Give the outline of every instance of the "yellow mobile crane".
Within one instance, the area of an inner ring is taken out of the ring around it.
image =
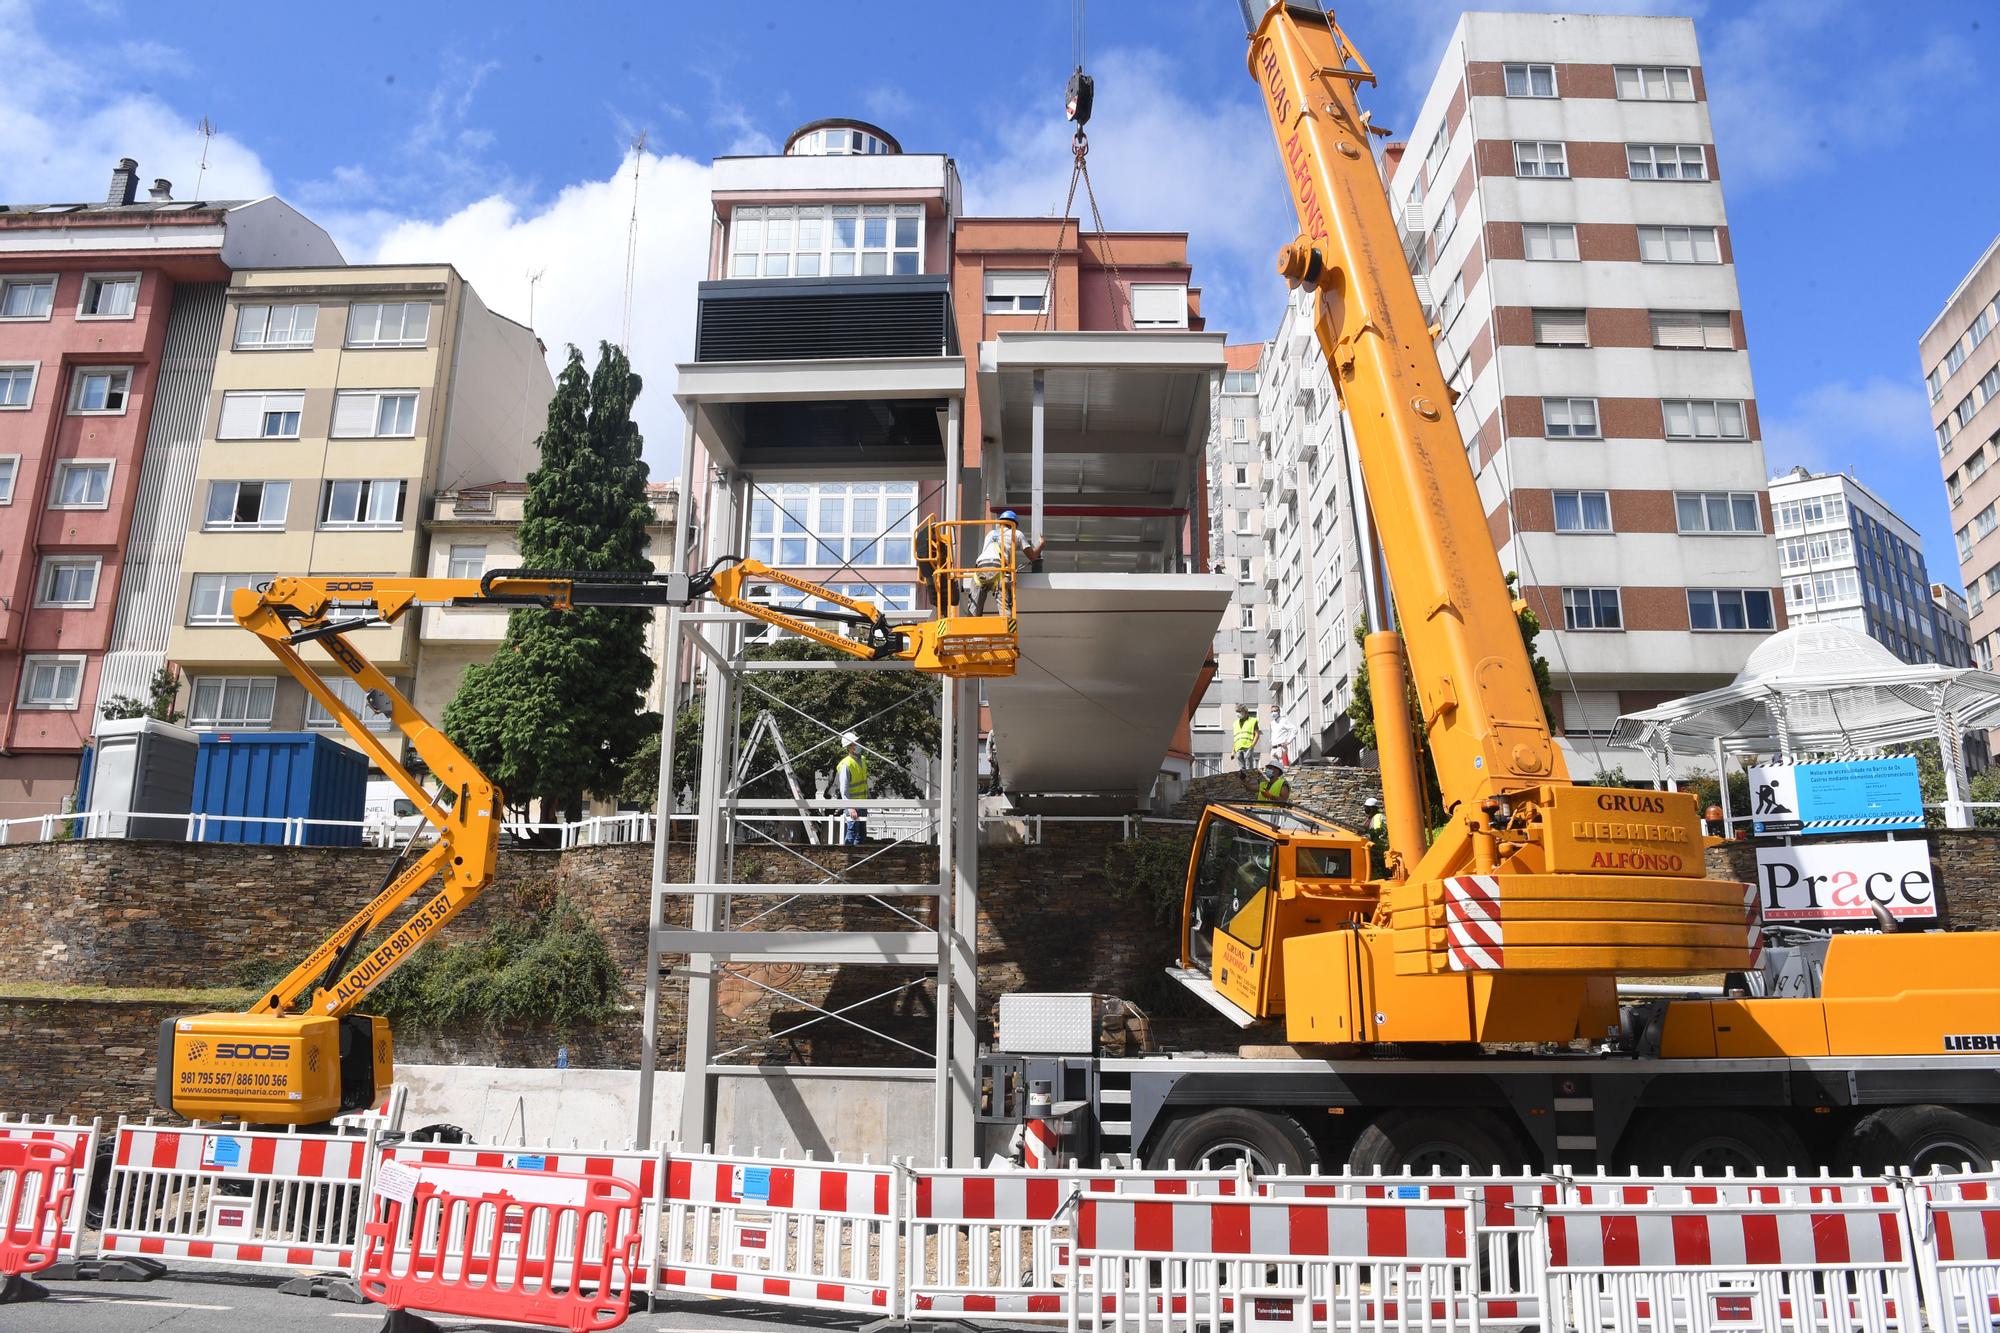
[[[1313,812],[1290,806],[1218,804],[1203,811],[1187,869],[1177,977],[1242,1028],[1275,1030],[1285,1042],[1226,1056],[1076,1057],[1095,1029],[1080,1020],[1059,1043],[1030,1033],[997,1055],[985,1081],[997,1089],[1049,1084],[1057,1098],[1090,1108],[1062,1152],[1210,1165],[1512,1168],[1538,1163],[1781,1169],[1821,1164],[1924,1167],[2000,1158],[2000,933],[1852,934],[1765,949],[1755,888],[1705,874],[1703,828],[1691,794],[1577,785],[1564,773],[1488,530],[1428,321],[1407,267],[1356,89],[1374,76],[1321,6],[1243,0],[1251,71],[1268,112],[1301,231],[1278,258],[1282,277],[1313,296],[1315,331],[1354,437],[1398,623],[1365,641],[1388,827],[1387,873],[1371,873],[1368,841]],[[1653,984],[1648,999],[1621,1005],[1620,979],[1726,974],[1729,998],[1680,998],[1699,987]],[[1448,813],[1427,837],[1418,728]]]
[[[754,561],[729,556],[690,576],[493,570],[479,579],[286,577],[234,594],[233,613],[327,711],[380,771],[398,786],[435,830],[435,838],[412,860],[413,838],[375,895],[244,1012],[202,1014],[164,1020],[161,1030],[156,1093],[158,1103],[190,1118],[309,1125],[368,1105],[394,1077],[388,1022],[358,1010],[369,994],[486,888],[494,874],[503,814],[502,792],[353,645],[353,632],[387,624],[420,607],[683,607],[703,598],[863,660],[906,659],[916,670],[958,678],[1011,675],[1018,654],[1012,543],[999,566],[974,566],[966,553],[979,550],[979,521],[925,524],[920,555],[938,614],[929,621],[893,624],[878,606]],[[405,767],[389,742],[372,732],[300,654],[309,643],[321,645],[336,668],[359,687],[371,710],[388,718],[437,783],[434,795]],[[960,615],[958,588],[971,577],[996,585],[997,613]],[[789,588],[831,606],[772,607],[748,596],[760,584]],[[398,924],[389,919],[421,891],[422,903]]]

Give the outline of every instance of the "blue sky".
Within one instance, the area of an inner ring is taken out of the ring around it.
[[[204,115],[217,127],[202,197],[280,193],[329,227],[350,258],[456,262],[497,310],[525,318],[533,273],[536,323],[552,346],[619,336],[635,133],[649,136],[637,167],[640,214],[633,356],[651,384],[641,417],[657,472],[679,454],[671,369],[692,347],[692,288],[706,259],[706,163],[718,153],[768,151],[799,121],[859,113],[895,132],[909,149],[954,155],[973,211],[1047,214],[1060,204],[1070,168],[1060,102],[1071,54],[1069,0],[984,4],[879,0],[872,4],[527,3],[283,5],[155,0],[0,0],[0,30],[10,33],[10,85],[0,97],[0,197],[15,201],[96,197],[122,154],[192,198]],[[2000,227],[2000,98],[2000,9],[1987,0],[1665,0],[1600,0],[1596,5],[1494,5],[1693,14],[1702,45],[1770,465],[1852,469],[1920,527],[1935,575],[1957,582],[1951,532],[1914,342]],[[1100,0],[1087,8],[1088,61],[1099,79],[1091,168],[1110,227],[1188,230],[1211,327],[1248,342],[1269,333],[1283,301],[1269,258],[1293,230],[1229,0]],[[1406,128],[1460,7],[1445,0],[1353,0],[1338,12],[1381,76],[1377,123]]]

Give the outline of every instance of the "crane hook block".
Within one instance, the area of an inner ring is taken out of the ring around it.
[[[1079,65],[1068,81],[1066,92],[1066,117],[1081,129],[1091,117],[1094,92],[1094,80]]]

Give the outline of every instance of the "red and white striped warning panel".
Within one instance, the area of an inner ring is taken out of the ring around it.
[[[1498,878],[1487,875],[1453,877],[1444,881],[1450,964],[1453,971],[1476,971],[1499,970],[1504,966],[1505,954]]]
[[[241,1267],[352,1269],[365,1212],[365,1187],[372,1164],[373,1132],[331,1136],[205,1128],[174,1129],[120,1124],[107,1190],[100,1253],[185,1258]]]
[[[1443,1200],[1269,1199],[1181,1201],[1086,1192],[1078,1204],[1077,1243],[1082,1252],[1235,1256],[1465,1259],[1469,1255],[1473,1213],[1470,1204]]]
[[[78,1242],[83,1231],[90,1177],[96,1156],[99,1121],[80,1122],[72,1117],[67,1122],[0,1115],[0,1141],[56,1142],[68,1149],[64,1165],[54,1173],[55,1189],[72,1191],[57,1240],[61,1261],[78,1258]],[[35,1201],[19,1199],[23,1217]],[[0,1200],[0,1216],[4,1216],[4,1200]]]
[[[674,1153],[668,1161],[656,1291],[674,1288],[733,1293],[759,1301],[828,1309],[884,1311],[894,1308],[901,1254],[900,1217],[903,1194],[893,1167]]]
[[[1926,1176],[1911,1184],[1917,1236],[1931,1238],[1931,1243],[1920,1250],[1920,1269],[1932,1328],[1959,1333],[1988,1333],[2000,1324],[2000,1175],[1989,1173]]]
[[[1549,1260],[1552,1269],[1813,1267],[1819,1265],[1907,1263],[1900,1203],[1866,1203],[1713,1205],[1696,1207],[1557,1205],[1548,1210]]]
[[[383,1147],[381,1159],[412,1167],[451,1167],[615,1179],[633,1187],[641,1206],[640,1227],[642,1242],[633,1281],[636,1289],[648,1290],[654,1279],[654,1255],[658,1234],[658,1207],[660,1184],[665,1175],[662,1150],[583,1149],[525,1145],[447,1145],[406,1142]]]

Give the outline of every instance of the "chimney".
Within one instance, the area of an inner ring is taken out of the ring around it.
[[[172,200],[171,188],[172,184],[170,180],[163,178],[156,178],[150,187],[149,194],[150,199],[156,202],[167,202]]]
[[[110,187],[105,201],[107,205],[116,206],[132,205],[136,199],[137,183],[137,162],[130,158],[121,158],[111,176]]]

